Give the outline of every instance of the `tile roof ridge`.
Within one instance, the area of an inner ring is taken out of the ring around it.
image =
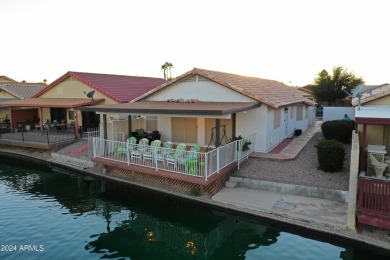
[[[155,77],[145,76],[141,76],[135,75],[137,76],[132,75],[116,74],[103,73],[89,72],[72,71],[70,71],[67,73],[74,74],[72,73],[81,74],[97,75],[108,76],[114,76],[125,77],[129,77],[146,78],[161,79],[163,78]]]

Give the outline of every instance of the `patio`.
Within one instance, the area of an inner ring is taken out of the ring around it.
[[[253,151],[253,148],[246,151],[242,149],[246,141],[255,136],[252,137],[234,141],[207,152],[201,152],[173,149],[166,150],[162,147],[157,147],[147,146],[97,138],[93,138],[93,142],[92,146],[93,152],[93,161],[104,165],[123,169],[134,170],[145,173],[185,181],[202,185],[206,185],[210,183],[223,173],[232,168],[240,167],[240,161],[248,157]]]
[[[37,148],[44,149],[50,149],[59,144],[59,143],[74,142],[76,139],[76,133],[75,128],[69,127],[65,129],[61,129],[38,131],[30,131],[15,129],[10,128],[6,129],[0,133],[0,144],[4,144],[20,146]]]

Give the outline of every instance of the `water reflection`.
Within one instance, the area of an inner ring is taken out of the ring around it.
[[[61,169],[46,167],[29,163],[27,168],[17,162],[11,166],[0,164],[0,194],[26,194],[28,199],[42,200],[40,207],[56,207],[48,202],[55,202],[60,209],[60,218],[57,213],[50,216],[43,210],[35,214],[45,214],[45,223],[36,229],[64,227],[60,238],[73,246],[74,255],[84,259],[89,258],[173,259],[256,259],[260,257],[279,259],[284,258],[306,259],[312,257],[319,259],[347,259],[364,259],[365,253],[359,252],[353,247],[343,248],[289,234],[258,222],[230,215],[171,197],[162,196],[161,194],[103,181],[86,176],[78,175]],[[50,235],[50,231],[46,233],[42,232],[40,239],[50,241],[59,234]],[[23,211],[30,201],[26,201],[14,215],[30,214]],[[0,221],[4,221],[10,226],[15,225],[9,217],[3,220],[0,211]],[[65,254],[69,254],[69,250],[63,249]],[[37,235],[37,230],[32,230],[33,234]],[[73,216],[69,221],[68,216]]]

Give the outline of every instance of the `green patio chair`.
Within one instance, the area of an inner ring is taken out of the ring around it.
[[[129,144],[129,149],[126,148],[122,146],[115,146],[115,150],[114,154],[116,158],[117,158],[123,155],[127,155],[132,149],[132,145],[135,144],[136,144],[136,138],[132,137],[130,137],[127,141]]]
[[[139,164],[141,162],[142,156],[145,150],[147,150],[147,147],[149,143],[149,140],[145,138],[144,138],[140,140],[138,145],[132,145],[131,153],[130,158],[131,156],[131,161],[132,163],[134,158],[135,159],[139,160]]]
[[[200,147],[198,146],[193,146],[190,150],[186,159],[186,157],[182,158],[184,159],[179,159],[178,163],[184,164],[185,168],[185,172],[194,175],[196,175],[198,171],[198,158],[200,151]]]
[[[174,153],[175,154],[170,154],[166,156],[165,161],[166,159],[166,164],[168,164],[173,165],[176,170],[178,162],[179,161],[183,160],[184,155],[185,157],[186,144],[182,143],[181,143],[179,144],[178,144]]]
[[[147,160],[153,161],[154,156],[157,154],[158,150],[159,149],[161,145],[161,141],[159,140],[155,140],[151,142],[151,146],[143,152],[143,159],[144,161]]]
[[[162,148],[158,148],[157,151],[157,152],[154,156],[154,158],[156,166],[157,168],[158,161],[161,161],[165,166],[165,158],[169,155],[171,154],[173,143],[169,141],[167,142],[165,142]]]

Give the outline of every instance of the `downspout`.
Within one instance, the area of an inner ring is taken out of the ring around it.
[[[216,120],[216,141],[215,145],[217,149],[220,145],[220,120],[218,117]]]
[[[132,124],[131,119],[131,115],[128,115],[128,136],[130,137],[131,136]]]
[[[103,136],[106,141],[107,139],[107,118],[106,114],[103,114]]]
[[[233,113],[232,116],[232,135],[231,140],[234,140],[234,137],[236,137],[236,113]]]

